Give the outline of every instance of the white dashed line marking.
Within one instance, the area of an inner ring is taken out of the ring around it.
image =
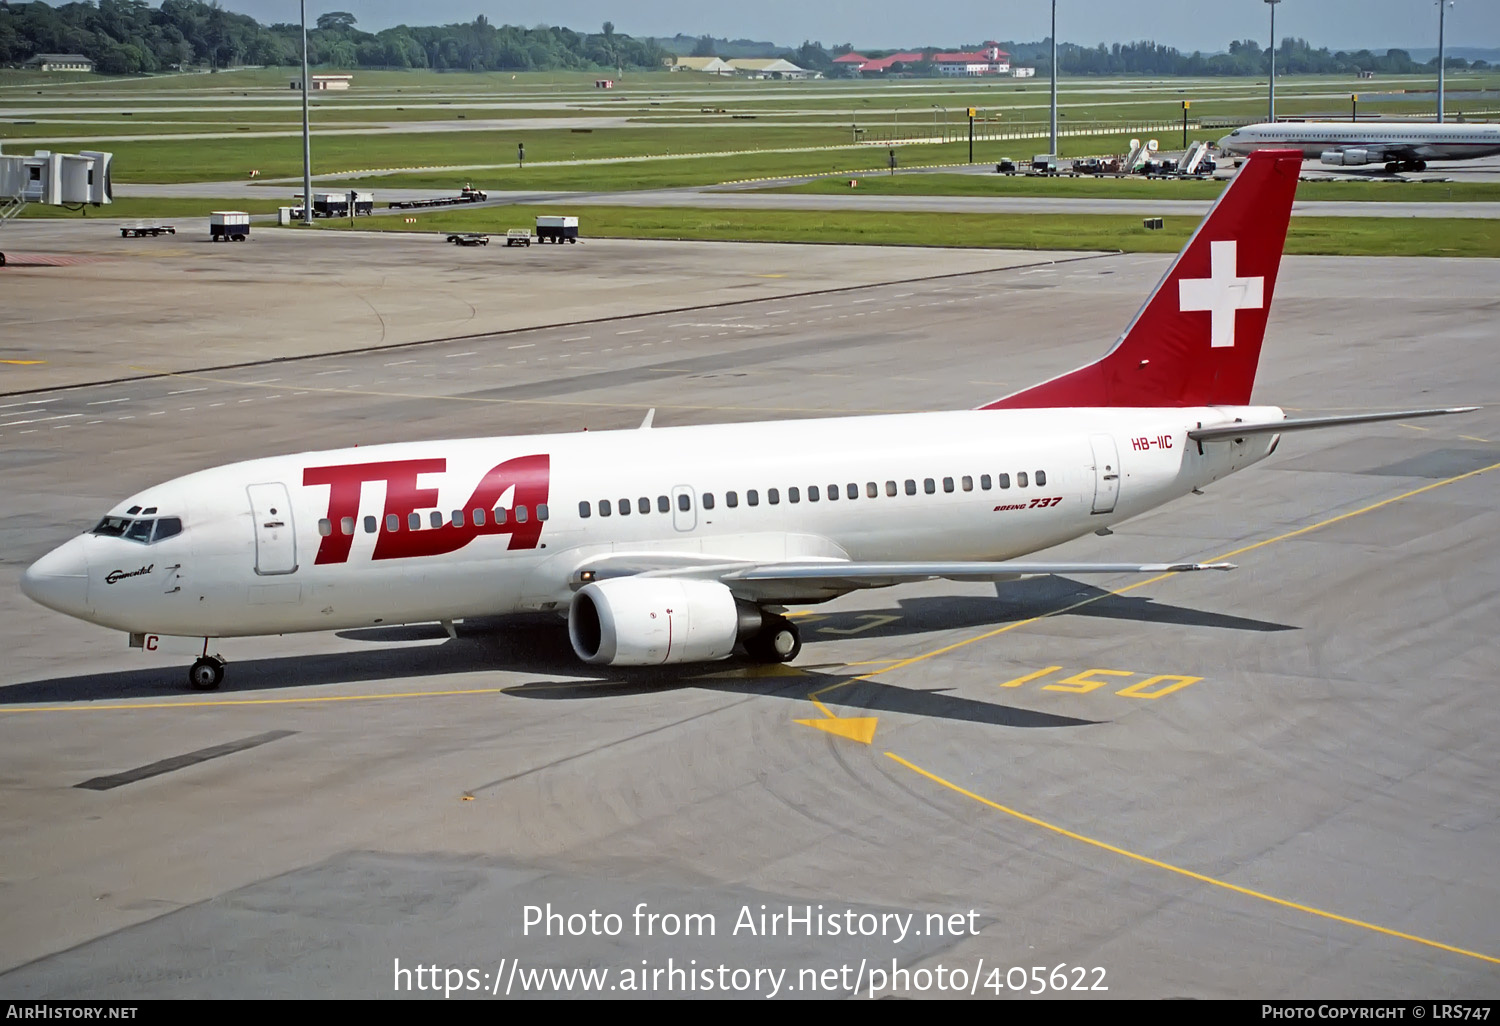
[[[174,391],[167,393],[168,396],[175,396],[179,395],[206,391],[207,387],[200,387]]]
[[[443,358],[449,359],[458,358],[476,355],[478,354],[474,351],[454,354],[448,354]]]
[[[616,335],[629,335],[643,332],[647,329],[629,329],[629,330],[616,331]]]
[[[821,304],[819,305],[814,305],[807,308],[810,310],[817,310],[830,308],[835,304]]]
[[[508,347],[509,350],[515,350],[535,347],[535,343],[528,343],[524,344],[513,345]]]
[[[383,365],[389,367],[411,364],[417,362],[413,359],[409,359],[407,360],[392,362]]]
[[[107,405],[117,403],[131,401],[130,397],[124,397],[107,400],[89,402],[85,405],[94,406]]]
[[[561,340],[564,342],[573,342],[586,340],[590,340],[592,336],[580,336],[576,337],[568,338]]]
[[[60,401],[56,398],[35,400],[18,403],[6,404],[0,407],[0,409],[5,409],[18,407],[33,406]]]

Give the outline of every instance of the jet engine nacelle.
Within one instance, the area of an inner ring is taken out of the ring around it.
[[[1341,150],[1324,151],[1319,157],[1324,164],[1338,166],[1354,166],[1380,162],[1380,155],[1365,149],[1347,149]]]
[[[570,641],[577,656],[587,663],[599,665],[657,665],[720,660],[730,656],[741,630],[741,611],[728,587],[714,581],[629,577],[592,582],[578,591],[571,603],[568,620]]]

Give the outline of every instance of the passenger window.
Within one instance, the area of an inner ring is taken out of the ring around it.
[[[365,533],[374,534],[378,528],[378,522],[376,517],[367,515],[364,519],[364,527]]]
[[[738,493],[732,490],[725,493],[725,503],[728,508],[736,508],[738,505]]]
[[[586,500],[579,502],[579,518],[584,519],[591,517],[592,508],[590,503]]]
[[[904,489],[906,494],[910,496],[917,494],[917,487],[914,479],[906,479]]]
[[[816,502],[820,500],[821,496],[820,492],[817,486],[809,486],[807,493],[807,500],[810,502]]]
[[[952,493],[955,489],[955,483],[953,477],[945,477],[943,480],[943,489],[945,493]]]
[[[757,490],[752,489],[746,491],[746,501],[747,505],[753,507],[759,505],[759,494]]]
[[[515,518],[517,523],[526,523],[528,520],[528,508],[524,505],[518,505],[514,510]]]
[[[385,528],[388,533],[395,533],[399,531],[399,526],[400,522],[397,514],[391,513],[385,517]]]
[[[1016,476],[1017,486],[1019,488],[1026,488],[1028,485],[1028,476],[1026,472],[1018,472]]]
[[[998,487],[1003,490],[1005,489],[1009,489],[1011,485],[1009,473],[1002,473],[997,475]]]
[[[408,528],[412,531],[418,531],[421,527],[421,518],[419,513],[415,512],[411,512],[408,516]]]
[[[464,528],[466,521],[465,512],[462,510],[456,510],[452,512],[451,519],[452,526],[459,528]]]
[[[611,515],[612,511],[612,506],[609,500],[600,500],[598,504],[599,508],[599,515],[602,517],[607,517]]]
[[[325,537],[331,536],[333,530],[331,521],[326,518],[321,518],[318,524],[318,531],[320,536]]]
[[[124,534],[127,539],[145,543],[150,541],[154,521],[149,519],[135,520]]]
[[[701,504],[703,509],[708,510],[712,510],[715,506],[715,500],[713,494],[705,492],[701,496]]]
[[[486,522],[485,510],[478,508],[472,509],[472,522],[475,527],[483,527]]]
[[[433,529],[438,529],[444,527],[444,518],[441,512],[434,510],[430,513],[429,522]]]
[[[631,506],[629,500],[625,498],[620,498],[617,502],[617,508],[619,515],[624,516],[629,515],[631,511]]]
[[[885,494],[889,497],[895,497],[898,493],[898,487],[896,482],[892,480],[888,480],[885,484]]]
[[[1037,470],[1035,473],[1035,482],[1038,487],[1045,486],[1047,482],[1047,477],[1045,471],[1041,470]]]
[[[174,517],[165,517],[157,520],[156,527],[152,541],[156,542],[180,534],[182,530],[182,523],[180,518]]]
[[[639,513],[648,515],[651,511],[651,503],[649,497],[642,497],[638,498],[637,508]]]
[[[497,507],[492,511],[493,521],[494,525],[504,525],[507,520],[507,514],[505,509],[501,507]]]
[[[849,499],[857,499],[859,496],[859,488],[857,484],[852,482],[847,484],[846,489],[846,493]]]
[[[935,494],[936,486],[934,479],[929,478],[924,480],[924,490],[926,494]]]
[[[660,513],[667,513],[671,511],[671,506],[669,497],[665,495],[659,495],[657,501],[657,508]]]
[[[769,488],[767,492],[767,501],[769,505],[777,505],[780,501],[780,491],[776,488]]]
[[[537,520],[544,522],[550,519],[550,510],[548,504],[537,504],[536,511]]]
[[[343,535],[348,536],[355,534],[355,518],[351,516],[341,518],[340,530]]]
[[[678,494],[678,509],[685,512],[691,510],[691,499],[687,493]]]
[[[973,477],[966,475],[961,478],[961,486],[963,491],[968,492],[973,491]]]
[[[800,502],[800,491],[798,487],[794,486],[788,488],[788,502],[795,504]]]
[[[826,485],[827,498],[831,501],[837,500],[839,497],[839,490],[837,485],[833,484]]]
[[[868,498],[876,498],[879,494],[879,485],[875,482],[868,482],[866,486],[866,494]]]
[[[991,475],[985,474],[980,476],[980,486],[982,490],[990,490],[992,483]]]

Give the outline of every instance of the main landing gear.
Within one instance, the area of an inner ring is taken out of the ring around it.
[[[1427,170],[1427,164],[1425,160],[1417,160],[1415,161],[1391,161],[1386,163],[1385,168],[1387,171],[1392,173],[1414,171],[1419,172]]]
[[[225,663],[219,658],[205,655],[197,659],[188,671],[189,684],[195,690],[205,691],[218,689],[223,680],[225,672]]]
[[[791,620],[779,615],[768,615],[760,632],[747,640],[745,646],[747,653],[754,662],[767,663],[787,663],[793,661],[800,652],[802,645],[798,628]]]

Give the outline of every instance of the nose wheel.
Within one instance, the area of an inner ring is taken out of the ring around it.
[[[218,689],[223,681],[225,670],[225,663],[216,657],[204,656],[196,660],[188,671],[188,678],[191,689],[202,691]]]

